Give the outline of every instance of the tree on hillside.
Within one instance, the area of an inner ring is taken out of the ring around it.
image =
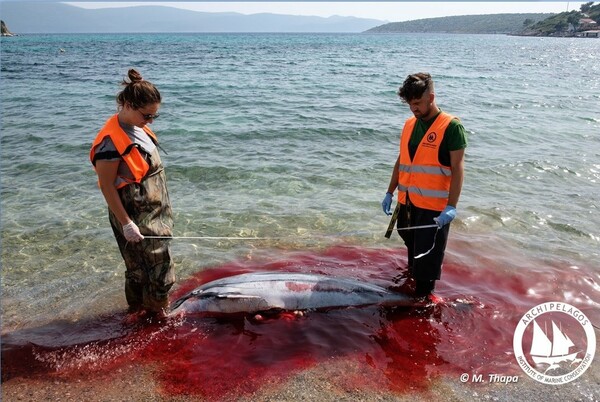
[[[597,21],[600,20],[600,3],[591,6],[587,13],[591,19],[593,19]]]
[[[580,17],[578,14],[573,14],[569,16],[568,15],[567,22],[569,23],[576,27],[579,23]]]
[[[559,21],[554,27],[556,32],[561,32],[567,29],[567,25],[568,24],[563,21]]]
[[[592,7],[594,3],[593,1],[591,2],[586,3],[582,5],[581,4],[580,11],[583,13],[588,13]]]
[[[523,26],[526,27],[532,25],[535,21],[529,18],[528,18],[523,22]]]

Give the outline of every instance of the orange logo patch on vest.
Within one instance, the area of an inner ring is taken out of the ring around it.
[[[426,140],[422,142],[422,147],[433,149],[435,149],[439,146],[436,142],[437,138],[437,134],[434,132],[430,132],[425,139]]]

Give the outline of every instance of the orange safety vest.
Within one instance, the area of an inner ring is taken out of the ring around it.
[[[99,132],[91,147],[90,156],[90,160],[95,167],[95,149],[102,141],[106,136],[110,137],[118,152],[128,166],[134,178],[133,182],[140,183],[148,171],[150,166],[146,161],[143,155],[135,144],[131,140],[119,124],[118,119],[118,114],[115,114],[107,120],[104,126]],[[124,187],[133,181],[129,178],[119,176],[119,185],[115,184],[118,189]],[[153,142],[158,143],[156,136],[146,125],[142,129],[149,135]]]
[[[447,205],[449,194],[452,173],[450,168],[441,164],[438,157],[438,151],[448,125],[455,117],[443,112],[441,112],[423,137],[415,153],[413,161],[411,160],[409,150],[409,141],[417,120],[414,116],[406,120],[401,136],[398,187],[398,202],[406,205],[406,195],[409,194],[410,202],[420,208],[437,211],[442,211]]]

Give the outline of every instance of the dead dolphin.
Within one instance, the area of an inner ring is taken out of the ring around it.
[[[410,306],[415,305],[415,299],[407,295],[390,291],[380,286],[348,278],[327,276],[316,274],[281,272],[257,272],[231,276],[209,282],[197,288],[173,303],[171,310],[171,315],[202,313],[255,313],[276,310],[285,310],[292,311],[379,305]]]

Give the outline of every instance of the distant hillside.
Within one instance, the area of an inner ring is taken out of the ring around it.
[[[86,9],[61,3],[20,1],[0,1],[0,10],[3,20],[10,26],[13,33],[128,33],[155,32],[341,32],[358,33],[385,22],[380,20],[335,16],[326,18],[320,17],[268,14],[245,15],[237,13],[206,13],[154,5],[118,8]]]
[[[8,28],[3,20],[0,20],[0,32],[1,36],[13,36],[13,35]]]
[[[538,22],[532,22],[526,25],[520,35],[533,36],[577,36],[578,32],[587,30],[598,29],[600,20],[600,3],[595,5],[594,2],[589,2],[581,6],[580,11],[574,10],[557,14]],[[597,23],[592,25],[580,24],[581,19],[591,19]]]
[[[423,19],[411,21],[389,23],[367,30],[366,33],[431,33],[435,32],[442,33],[479,34],[499,34],[518,33],[522,31],[526,20],[535,22],[543,20],[553,15],[550,13],[523,13],[521,14],[497,14],[475,15],[455,16]]]

